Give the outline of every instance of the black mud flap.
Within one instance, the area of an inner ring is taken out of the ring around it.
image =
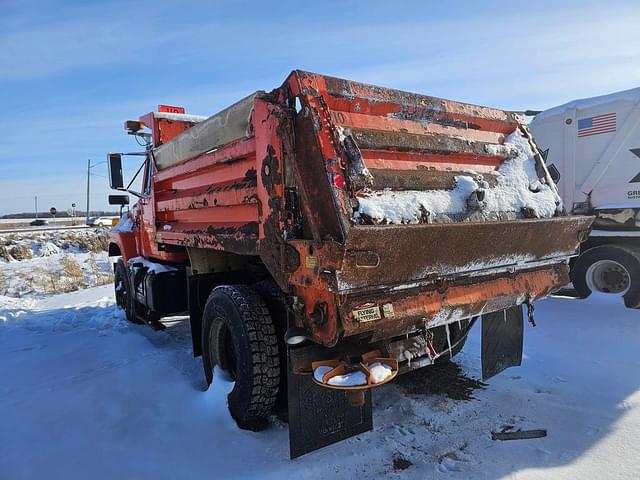
[[[482,361],[482,379],[487,380],[509,367],[521,365],[523,346],[523,336],[524,320],[521,306],[516,306],[482,316],[482,345],[481,349]]]
[[[364,406],[352,406],[344,391],[334,390],[323,388],[313,383],[311,375],[294,375],[289,371],[288,378],[288,409],[290,456],[291,459],[373,429],[371,391],[366,391]]]

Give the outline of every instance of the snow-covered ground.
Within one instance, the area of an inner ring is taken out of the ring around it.
[[[27,224],[36,219],[35,217],[31,218],[27,218],[9,219],[0,218],[0,225],[4,224],[21,223],[27,223]],[[50,220],[47,217],[46,220]]]
[[[19,233],[9,234],[0,232],[0,296],[19,297],[17,298],[34,297],[40,298],[55,292],[66,292],[112,282],[112,274],[106,250],[105,232],[91,229],[80,231],[60,231]]]
[[[61,478],[65,479],[162,478],[414,478],[516,478],[521,479],[640,478],[640,311],[625,310],[616,299],[598,298],[585,301],[556,298],[537,303],[537,327],[526,326],[524,366],[508,370],[491,380],[487,388],[473,391],[474,400],[455,400],[440,393],[423,394],[421,385],[429,382],[428,370],[411,378],[403,377],[374,391],[374,431],[293,460],[288,460],[288,427],[277,419],[267,431],[256,433],[239,430],[227,413],[225,395],[231,385],[217,374],[212,388],[206,391],[200,361],[191,356],[188,324],[173,320],[165,332],[156,332],[148,327],[128,324],[113,304],[112,287],[107,285],[41,299],[0,297],[0,479]],[[456,361],[467,376],[479,377],[479,335],[477,327]],[[548,429],[547,438],[502,442],[491,440],[491,432],[510,427],[514,429]]]

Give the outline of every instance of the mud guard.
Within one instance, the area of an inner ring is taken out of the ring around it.
[[[365,392],[365,403],[361,406],[352,406],[344,391],[325,389],[313,383],[311,375],[293,375],[289,369],[288,378],[288,410],[290,457],[292,459],[367,431],[373,430],[371,390]]]
[[[487,380],[509,367],[521,365],[523,346],[523,332],[524,324],[522,306],[515,306],[482,316],[482,338],[481,342],[482,368],[482,379]]]

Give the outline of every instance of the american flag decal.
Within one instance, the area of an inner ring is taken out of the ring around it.
[[[616,112],[611,112],[590,117],[578,119],[578,137],[583,137],[600,134],[614,132],[616,131]]]

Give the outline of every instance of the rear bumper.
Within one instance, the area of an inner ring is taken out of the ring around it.
[[[470,223],[369,226],[351,227],[345,246],[328,240],[319,244],[294,239],[290,243],[298,257],[289,279],[297,297],[296,324],[308,329],[315,341],[329,347],[334,345],[342,338],[366,333],[374,341],[499,310],[543,297],[569,282],[567,260],[574,255],[581,240],[586,239],[593,217],[555,217],[557,218]]]
[[[481,278],[476,277],[465,279],[450,285],[443,284],[397,290],[387,289],[381,292],[348,296],[338,308],[343,330],[343,337],[365,334],[371,334],[370,341],[375,341],[409,333],[416,330],[434,327],[506,308],[542,298],[565,285],[569,282],[568,265],[561,263],[547,266],[532,270]]]
[[[436,281],[445,277],[460,277],[487,273],[499,268],[523,270],[532,268],[538,262],[559,263],[574,255],[579,243],[587,238],[593,217],[557,217],[548,219],[524,219],[504,221],[468,222],[440,224],[361,226],[351,228],[342,263],[336,275],[336,289],[342,293],[354,293],[380,286],[404,285],[422,281]]]

